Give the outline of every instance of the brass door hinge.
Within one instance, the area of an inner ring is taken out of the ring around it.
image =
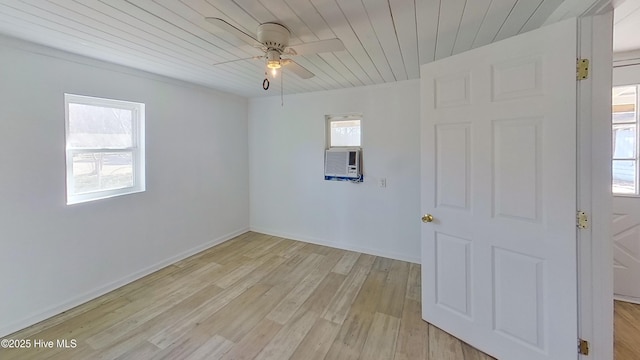
[[[580,229],[587,229],[589,224],[589,220],[587,214],[583,211],[578,211],[577,214],[577,228]]]
[[[589,75],[589,59],[578,59],[577,61],[576,68],[576,72],[577,80],[581,80],[588,79]]]
[[[585,356],[589,355],[589,342],[585,340],[581,339],[579,339],[578,344],[578,353]]]

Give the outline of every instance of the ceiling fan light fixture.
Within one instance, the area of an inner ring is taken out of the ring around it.
[[[280,60],[268,60],[267,63],[267,67],[270,69],[277,69],[281,68],[281,65]]]
[[[267,67],[270,69],[277,69],[281,68],[282,64],[281,63],[280,53],[276,50],[269,50],[266,55],[267,63]]]

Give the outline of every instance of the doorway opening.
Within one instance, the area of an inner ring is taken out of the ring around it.
[[[615,76],[618,71],[614,67],[614,86],[612,90],[612,201],[612,233],[614,276],[614,348],[616,360],[634,359],[640,351],[640,196],[638,156],[640,151],[639,128],[640,113],[638,109],[640,97],[640,66],[625,71],[638,74],[638,78],[625,76],[625,82],[616,81]]]

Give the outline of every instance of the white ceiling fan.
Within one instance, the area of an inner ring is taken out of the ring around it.
[[[239,29],[222,19],[208,16],[205,20],[230,33],[246,43],[262,50],[265,55],[248,58],[231,60],[214,64],[218,65],[236,61],[255,59],[266,59],[266,66],[273,71],[274,76],[277,70],[284,66],[299,77],[303,79],[307,79],[315,76],[313,73],[289,58],[282,58],[282,55],[288,56],[305,55],[317,53],[346,50],[341,40],[336,38],[289,46],[290,31],[284,25],[272,22],[260,24],[257,29],[257,36],[254,36]]]

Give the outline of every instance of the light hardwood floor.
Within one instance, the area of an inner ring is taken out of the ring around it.
[[[626,302],[615,301],[614,309],[615,313],[614,328],[614,338],[615,360],[635,360],[640,359],[640,305]]]
[[[250,232],[170,266],[69,311],[5,338],[31,340],[32,349],[0,349],[0,360],[54,359],[297,359],[312,360],[316,359],[465,360],[488,360],[493,359],[420,319],[420,265],[310,244]],[[76,348],[33,349],[35,340],[76,339]]]

